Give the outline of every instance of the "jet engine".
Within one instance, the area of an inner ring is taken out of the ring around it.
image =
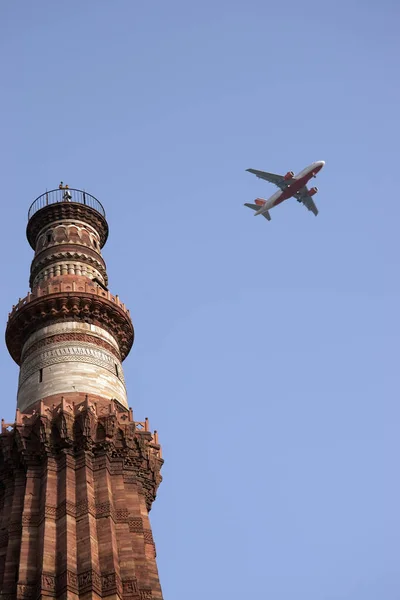
[[[314,195],[318,192],[318,188],[316,187],[314,187],[310,189],[308,193],[309,196],[313,196]]]
[[[289,171],[284,177],[285,180],[288,180],[293,179],[294,175],[294,172],[293,171]]]

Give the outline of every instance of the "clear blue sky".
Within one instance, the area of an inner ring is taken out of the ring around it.
[[[399,373],[399,159],[399,6],[395,1],[213,2],[102,0],[36,1],[3,3],[0,13],[1,88],[2,270],[1,314],[4,328],[11,305],[27,293],[31,251],[25,238],[26,214],[32,199],[62,181],[98,196],[106,208],[111,232],[105,251],[111,288],[130,308],[136,330],[135,346],[125,364],[129,400],[138,421],[146,416],[159,432],[165,455],[164,479],[151,515],[165,600],[245,600],[398,600],[400,596]],[[272,211],[272,222],[254,216],[242,203],[274,193],[274,188],[244,171],[249,167],[284,173],[321,159],[327,162],[318,179],[318,218],[292,200]],[[1,346],[2,415],[9,420],[14,416],[18,368]]]

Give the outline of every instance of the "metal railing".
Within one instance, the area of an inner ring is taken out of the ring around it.
[[[72,188],[64,188],[47,191],[36,199],[31,205],[28,212],[28,220],[38,211],[45,207],[56,203],[67,202],[83,204],[95,210],[105,217],[105,211],[101,203],[93,196],[85,191]]]

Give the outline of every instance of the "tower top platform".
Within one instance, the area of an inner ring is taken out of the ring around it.
[[[109,231],[104,208],[102,204],[92,195],[85,191],[66,186],[53,190],[47,191],[34,200],[29,209],[28,213],[27,238],[32,248],[35,249],[37,237],[41,230],[47,225],[55,221],[68,219],[71,220],[81,220],[93,226],[99,232],[101,248],[107,241]]]
[[[89,207],[97,211],[105,218],[106,216],[103,205],[92,195],[85,191],[65,186],[53,190],[47,191],[35,199],[31,205],[28,212],[28,221],[36,212],[49,205],[65,202],[71,202],[81,204]]]

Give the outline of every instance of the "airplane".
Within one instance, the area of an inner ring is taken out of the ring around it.
[[[260,178],[277,185],[280,189],[267,200],[259,198],[256,199],[254,204],[248,203],[244,205],[255,211],[254,216],[260,215],[264,216],[267,220],[271,221],[269,210],[281,203],[288,198],[293,197],[299,202],[304,204],[308,210],[312,212],[316,217],[318,214],[318,210],[312,198],[318,191],[318,187],[307,188],[307,184],[325,165],[325,161],[317,161],[304,169],[296,175],[291,171],[287,172],[284,176],[252,169],[246,170]]]

